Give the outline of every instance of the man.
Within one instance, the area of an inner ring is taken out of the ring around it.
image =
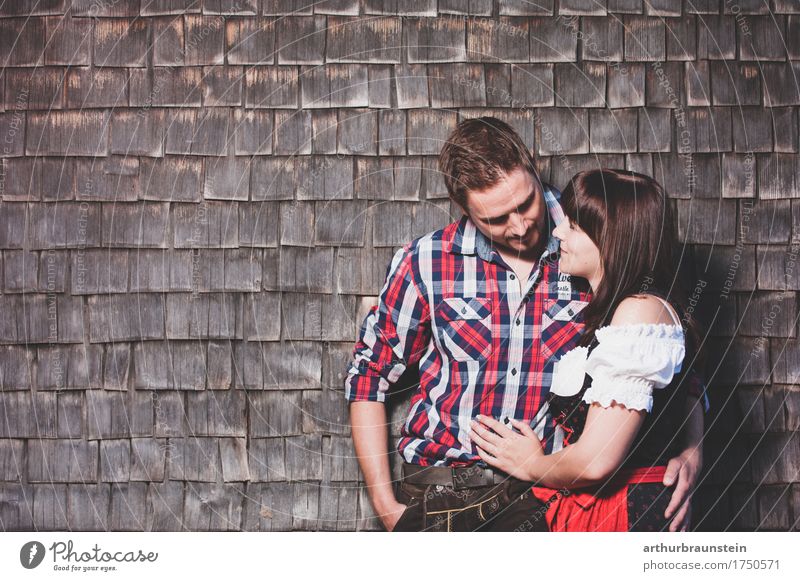
[[[510,418],[528,422],[545,443],[546,454],[559,450],[563,435],[556,431],[544,405],[555,360],[577,344],[582,328],[579,314],[591,296],[586,281],[558,273],[558,241],[549,233],[563,218],[558,192],[540,181],[532,156],[518,135],[506,124],[496,118],[484,117],[460,122],[440,152],[440,167],[450,196],[465,213],[460,220],[407,244],[394,255],[377,305],[366,315],[345,384],[355,448],[371,501],[386,530],[545,530],[543,506],[530,493],[530,484],[490,469],[479,457],[469,437],[470,423],[478,413],[503,420]],[[667,478],[679,481],[668,510],[675,514],[673,529],[685,528],[689,515],[689,500],[701,462],[702,412],[694,405],[688,424],[686,452],[671,461]],[[418,364],[420,379],[397,446],[404,460],[402,481],[393,488],[388,459],[385,396],[392,384],[413,364]]]

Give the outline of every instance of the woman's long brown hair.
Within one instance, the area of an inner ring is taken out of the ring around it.
[[[651,177],[631,171],[612,169],[598,169],[579,172],[573,177],[562,193],[561,205],[567,217],[581,228],[598,247],[603,269],[602,282],[584,311],[585,333],[581,343],[588,344],[593,339],[595,331],[609,320],[620,302],[628,296],[641,294],[657,294],[676,306],[688,339],[693,351],[698,349],[700,332],[696,321],[686,309],[687,296],[681,283],[675,256],[676,237],[674,219],[669,202],[661,185]]]

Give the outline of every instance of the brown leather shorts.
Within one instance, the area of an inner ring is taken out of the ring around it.
[[[531,484],[514,478],[510,478],[498,484],[457,490],[449,486],[431,484],[417,485],[402,481],[395,485],[395,494],[398,501],[408,506],[396,524],[393,531],[537,531],[546,532],[547,528],[544,516],[546,508],[531,492]]]

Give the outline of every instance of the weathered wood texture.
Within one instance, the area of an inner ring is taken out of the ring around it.
[[[711,428],[706,446],[708,474],[695,498],[698,529],[796,529],[800,513],[800,354],[798,319],[800,280],[800,118],[800,8],[796,2],[714,2],[526,0],[417,0],[113,2],[23,0],[0,5],[0,530],[377,530],[351,444],[343,379],[360,325],[396,248],[455,219],[435,157],[456,121],[488,113],[509,121],[538,156],[544,178],[561,188],[576,170],[600,166],[625,167],[652,174],[665,185],[677,211],[681,237],[702,293],[696,310],[710,313]],[[392,470],[400,470],[393,448],[408,403],[392,404]]]

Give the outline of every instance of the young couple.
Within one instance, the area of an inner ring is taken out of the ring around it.
[[[673,224],[663,188],[648,176],[621,170],[595,170],[575,174],[562,193],[541,182],[533,159],[520,137],[505,123],[489,116],[460,122],[443,147],[439,161],[449,195],[464,211],[460,220],[408,243],[393,256],[377,306],[371,309],[362,326],[345,383],[355,449],[373,507],[387,531],[579,531],[688,530],[691,497],[702,461],[703,387],[696,366],[699,333],[684,305],[673,256]],[[388,459],[385,401],[388,390],[413,364],[418,366],[419,378],[397,447],[403,461],[401,480],[394,486]]]

